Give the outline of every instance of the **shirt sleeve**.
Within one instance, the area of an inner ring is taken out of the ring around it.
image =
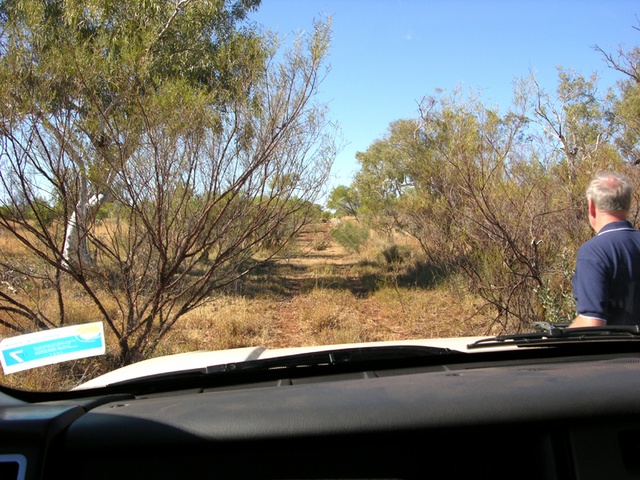
[[[577,303],[576,307],[578,315],[601,320],[608,321],[609,317],[609,277],[606,271],[606,267],[600,262],[582,258],[579,251],[576,267],[576,271],[572,281],[573,285],[574,297]]]

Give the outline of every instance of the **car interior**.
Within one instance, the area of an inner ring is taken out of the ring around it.
[[[602,342],[597,345],[581,345],[422,356],[335,364],[304,364],[303,357],[294,364],[258,372],[234,372],[151,379],[84,391],[43,394],[5,390],[0,395],[0,479],[91,478],[361,479],[366,478],[538,478],[551,479],[640,478],[640,356],[633,342]]]

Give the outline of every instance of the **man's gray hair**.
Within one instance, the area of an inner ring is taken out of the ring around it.
[[[632,191],[633,190],[631,182],[624,176],[619,173],[603,171],[598,173],[591,181],[587,189],[587,198],[593,200],[595,207],[602,212],[628,211],[631,205]]]

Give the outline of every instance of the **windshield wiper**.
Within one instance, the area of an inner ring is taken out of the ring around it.
[[[566,328],[570,326],[572,322],[559,322],[555,323],[547,322],[533,322],[533,327],[538,331],[544,332],[548,332],[554,328]]]
[[[214,365],[201,368],[164,373],[135,378],[109,384],[108,387],[119,387],[127,385],[152,383],[166,381],[178,381],[231,375],[270,374],[286,372],[290,374],[297,374],[311,371],[320,374],[328,370],[351,370],[359,368],[388,368],[403,363],[407,363],[422,359],[454,354],[463,354],[463,352],[446,348],[422,346],[380,346],[372,347],[341,349],[323,351],[271,358],[258,359],[232,363]]]
[[[620,341],[640,340],[640,326],[634,325],[591,327],[565,329],[549,324],[540,323],[537,327],[546,327],[543,332],[502,335],[479,340],[467,346],[468,349],[515,346],[519,347],[542,346],[549,346],[561,344],[571,344],[587,342]]]

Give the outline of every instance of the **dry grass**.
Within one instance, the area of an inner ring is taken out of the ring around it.
[[[159,353],[177,353],[194,349],[209,350],[260,345],[270,348],[277,348],[363,342],[480,335],[498,333],[490,318],[483,315],[481,305],[470,296],[461,296],[450,291],[447,283],[438,283],[437,271],[422,258],[414,241],[407,236],[399,235],[390,240],[373,234],[360,255],[350,254],[334,243],[321,250],[306,248],[324,233],[317,230],[300,238],[298,248],[304,255],[281,261],[272,272],[262,272],[257,276],[264,287],[270,291],[248,297],[224,295],[188,315],[159,349]],[[403,258],[402,263],[389,265],[381,253],[392,244],[402,248]]]
[[[461,301],[443,289],[429,290],[384,287],[367,297],[357,296],[347,290],[314,289],[291,296],[253,298],[222,296],[189,314],[162,343],[157,353],[164,355],[196,350],[215,350],[253,346],[276,348],[379,341],[478,335],[492,332],[487,318],[477,314],[478,306],[469,300]]]
[[[8,258],[19,258],[24,256],[27,252],[27,251],[23,244],[19,241],[16,238],[12,233],[3,228],[0,228],[0,251],[3,257]],[[35,237],[30,233],[21,227],[17,227],[17,233],[31,242],[35,242]]]
[[[478,335],[492,333],[490,319],[479,313],[480,306],[471,299],[451,292],[446,282],[441,282],[437,271],[422,258],[415,244],[405,235],[390,239],[373,235],[359,255],[349,254],[333,242],[318,250],[313,246],[327,241],[327,225],[303,234],[292,250],[298,254],[257,271],[242,282],[186,315],[159,344],[154,355],[158,356],[198,350],[219,350],[251,346],[278,348],[377,341]],[[109,370],[107,356],[41,368],[3,377],[2,383],[11,386],[42,390],[65,389]],[[66,300],[67,323],[83,323],[100,319],[90,302],[79,291]],[[402,261],[390,264],[381,253],[392,244],[402,248]],[[107,353],[116,351],[115,339],[107,334]],[[53,302],[53,295],[40,291],[44,307]],[[0,329],[0,335],[13,334]]]

